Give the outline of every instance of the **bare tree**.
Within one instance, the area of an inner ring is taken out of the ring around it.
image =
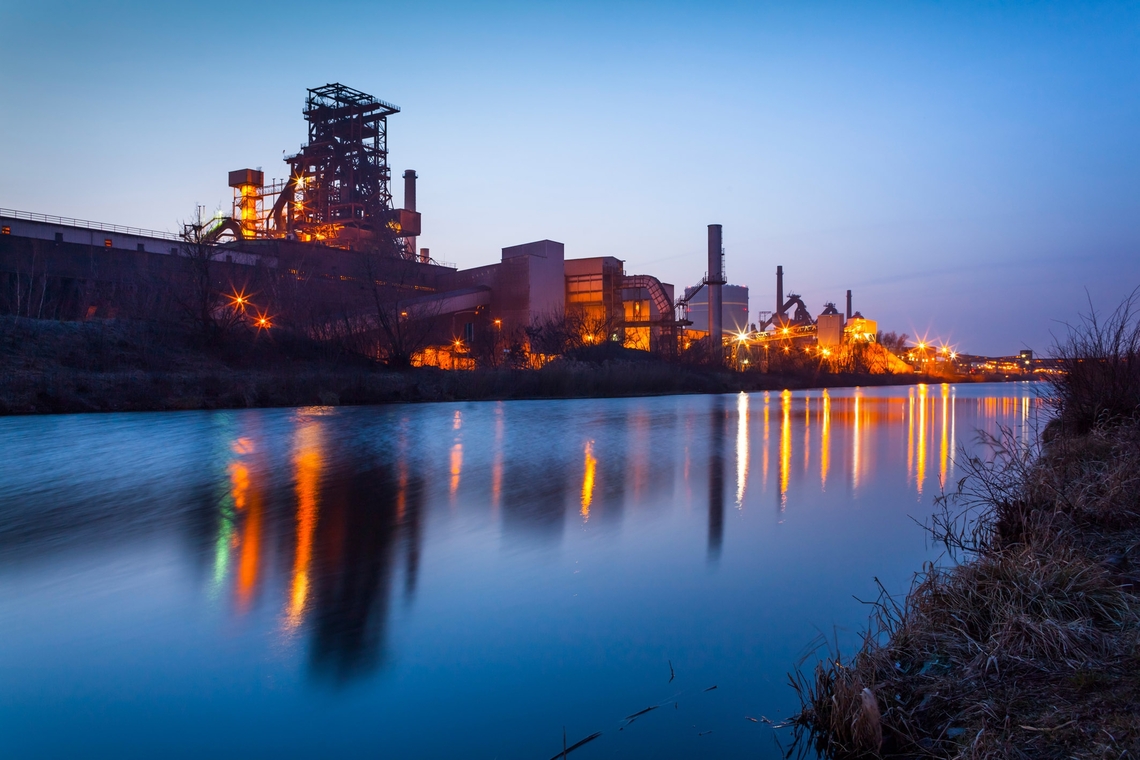
[[[360,336],[362,332],[375,332],[374,351],[362,351],[383,361],[392,368],[403,368],[411,366],[415,357],[431,344],[437,328],[443,305],[441,300],[433,295],[417,296],[418,272],[421,265],[400,255],[399,239],[388,235],[388,240],[382,240],[370,250],[358,252],[360,276],[371,301],[370,319],[362,320],[347,313],[343,316],[345,331]]]
[[[198,206],[193,217],[182,223],[180,254],[184,262],[184,278],[174,289],[173,298],[204,339],[214,341],[245,318],[245,294],[224,292],[216,280],[218,260],[225,254],[218,246],[219,236],[223,231],[217,218],[204,218],[204,207]]]

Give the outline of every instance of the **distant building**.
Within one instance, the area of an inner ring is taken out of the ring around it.
[[[747,286],[726,285],[722,286],[722,298],[723,332],[728,333],[737,333],[749,330],[749,292]],[[707,333],[709,329],[708,308],[708,290],[705,285],[698,288],[686,288],[685,295],[689,298],[687,316],[692,322],[691,330]]]

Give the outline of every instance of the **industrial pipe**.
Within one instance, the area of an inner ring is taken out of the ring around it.
[[[846,319],[849,320],[852,318],[853,311],[852,310],[852,292],[849,288],[846,292]]]
[[[777,318],[782,318],[784,314],[783,283],[783,274],[782,265],[778,265],[776,272],[776,314]],[[783,319],[777,319],[779,323]]]
[[[414,170],[408,169],[403,173],[404,183],[404,209],[410,211],[416,211],[416,182],[417,176]]]
[[[718,363],[723,362],[723,324],[722,287],[725,283],[723,261],[722,224],[709,224],[708,229],[708,305],[710,342],[713,350],[714,360]]]

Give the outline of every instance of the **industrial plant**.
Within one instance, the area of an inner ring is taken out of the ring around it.
[[[416,246],[424,226],[416,201],[417,171],[403,170],[402,207],[393,198],[387,122],[400,108],[338,82],[308,90],[303,111],[309,137],[296,153],[285,156],[285,178],[267,181],[262,169],[240,168],[227,173],[234,200],[229,213],[190,221],[176,234],[0,209],[0,313],[59,320],[154,316],[157,312],[195,311],[200,321],[244,322],[259,329],[287,328],[320,340],[338,340],[383,361],[458,369],[485,365],[538,366],[572,350],[609,344],[668,356],[699,355],[707,362],[763,371],[784,358],[836,363],[862,356],[858,371],[915,371],[911,365],[875,345],[878,325],[853,310],[850,289],[842,312],[829,302],[815,318],[799,294],[783,292],[783,266],[776,266],[774,309],[749,313],[749,288],[727,282],[721,224],[709,224],[706,272],[681,294],[651,273],[628,273],[622,260],[608,256],[569,257],[562,242],[543,240],[506,245],[495,262],[462,271]]]

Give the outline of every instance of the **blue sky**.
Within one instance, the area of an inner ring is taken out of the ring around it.
[[[751,311],[772,307],[776,264],[814,313],[852,287],[857,308],[885,329],[948,339],[964,351],[990,353],[1047,348],[1053,333],[1093,302],[1109,308],[1140,282],[1140,4],[1061,3],[340,3],[94,3],[0,0],[0,115],[0,206],[169,230],[198,204],[229,207],[226,171],[251,165],[282,177],[284,153],[294,153],[306,136],[301,111],[306,88],[337,80],[401,106],[388,134],[394,175],[416,168],[425,230],[419,244],[464,267],[493,262],[502,247],[545,237],[563,241],[569,256],[612,255],[626,260],[627,273],[651,273],[682,288],[703,276],[706,224],[723,223],[729,280],[751,287]]]

